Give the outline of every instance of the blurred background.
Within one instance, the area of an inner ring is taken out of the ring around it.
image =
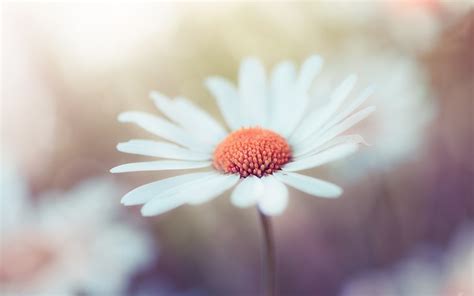
[[[198,207],[185,206],[158,217],[143,218],[136,207],[124,208],[119,202],[122,195],[132,188],[173,174],[152,172],[109,175],[109,168],[141,158],[116,152],[116,144],[132,138],[153,138],[138,128],[116,122],[117,113],[128,110],[155,111],[148,94],[153,88],[170,96],[185,95],[222,121],[215,103],[202,83],[207,76],[222,75],[236,82],[239,60],[252,55],[261,58],[269,71],[279,61],[289,59],[299,64],[312,53],[325,57],[325,68],[313,87],[314,97],[323,96],[349,73],[359,74],[359,87],[374,83],[378,89],[371,99],[378,109],[373,117],[356,127],[370,145],[351,158],[313,172],[346,188],[343,197],[337,200],[316,199],[292,190],[290,206],[284,214],[274,219],[280,295],[354,295],[463,296],[474,295],[474,160],[473,156],[474,32],[472,1],[407,0],[399,1],[328,2],[163,3],[46,3],[6,2],[2,4],[1,179],[1,226],[0,291],[6,295],[259,295],[261,282],[260,227],[255,209],[236,209],[225,196]]]

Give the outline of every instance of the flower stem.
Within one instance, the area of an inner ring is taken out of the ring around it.
[[[265,278],[265,296],[276,296],[276,264],[275,247],[274,243],[272,226],[270,217],[267,216],[258,210],[262,227],[264,238],[263,245],[263,249],[266,257],[264,261],[265,263],[264,280]]]

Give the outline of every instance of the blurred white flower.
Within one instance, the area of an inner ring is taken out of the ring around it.
[[[443,284],[443,295],[456,295],[461,294],[461,296],[474,295],[474,284],[473,280],[474,266],[474,229],[472,224],[465,224],[456,235],[452,243],[451,243],[449,251],[442,264],[445,268]]]
[[[120,208],[109,201],[120,192],[111,180],[99,178],[84,182],[69,192],[50,192],[38,198],[35,205],[29,198],[25,181],[7,165],[2,164],[2,181],[1,209],[2,216],[1,231],[1,245],[2,263],[0,267],[0,289],[4,295],[71,295],[82,292],[88,295],[117,295],[124,293],[131,275],[153,259],[155,252],[150,239],[141,228],[121,216]]]
[[[185,204],[199,204],[210,200],[236,185],[231,198],[234,205],[240,207],[248,207],[256,204],[265,215],[276,215],[282,213],[288,204],[288,191],[285,184],[312,195],[334,199],[342,194],[342,188],[331,183],[294,172],[319,166],[347,156],[356,151],[362,139],[358,134],[340,135],[374,112],[375,106],[367,107],[355,112],[372,93],[371,87],[365,89],[351,100],[347,99],[358,79],[352,74],[330,92],[323,106],[313,109],[305,116],[310,100],[309,89],[322,67],[322,59],[318,56],[312,56],[305,61],[298,72],[292,62],[285,61],[278,64],[267,79],[264,67],[258,59],[248,58],[243,61],[240,68],[238,89],[229,81],[220,77],[209,78],[205,83],[215,97],[224,119],[232,131],[230,134],[217,122],[203,110],[182,97],[172,100],[156,92],[150,94],[156,105],[171,121],[142,112],[124,112],[119,117],[119,121],[134,123],[162,138],[176,144],[146,140],[134,140],[117,145],[118,151],[162,158],[166,160],[125,164],[111,169],[112,173],[207,168],[212,169],[205,172],[181,175],[141,186],[125,195],[121,201],[126,205],[145,204],[142,209],[142,215],[156,215]]]
[[[414,159],[419,156],[418,149],[424,141],[426,128],[434,117],[436,109],[422,68],[415,59],[410,56],[387,50],[378,50],[367,47],[361,40],[355,39],[348,42],[352,49],[350,54],[342,56],[335,53],[332,59],[337,60],[337,66],[332,68],[328,71],[322,73],[322,77],[314,87],[315,98],[314,103],[319,104],[330,94],[329,86],[333,80],[339,79],[341,74],[351,69],[357,74],[362,85],[372,82],[376,87],[374,94],[368,99],[369,104],[377,105],[377,112],[361,125],[358,130],[363,134],[372,149],[360,153],[355,157],[343,163],[337,163],[336,170],[337,174],[352,178],[364,175],[369,170],[385,170],[403,161]]]
[[[437,252],[429,251],[425,249],[415,256],[406,259],[392,268],[387,270],[375,271],[358,276],[349,281],[342,290],[341,296],[376,296],[380,295],[389,296],[413,296],[418,295],[443,296],[474,295],[474,285],[472,281],[474,266],[474,234],[472,230],[472,225],[468,225],[459,232],[451,244],[449,250],[443,257]]]

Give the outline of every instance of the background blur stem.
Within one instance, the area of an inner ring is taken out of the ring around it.
[[[275,247],[274,243],[272,226],[270,217],[267,216],[258,210],[262,227],[264,237],[263,246],[263,251],[265,254],[264,262],[265,268],[264,275],[265,285],[264,296],[276,296],[276,266]]]

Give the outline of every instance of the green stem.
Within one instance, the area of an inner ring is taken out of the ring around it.
[[[276,296],[276,264],[275,247],[274,243],[272,226],[270,217],[268,217],[259,210],[258,210],[262,227],[264,237],[263,248],[265,255],[265,269],[264,273],[265,285],[265,291],[264,295],[269,296]]]

